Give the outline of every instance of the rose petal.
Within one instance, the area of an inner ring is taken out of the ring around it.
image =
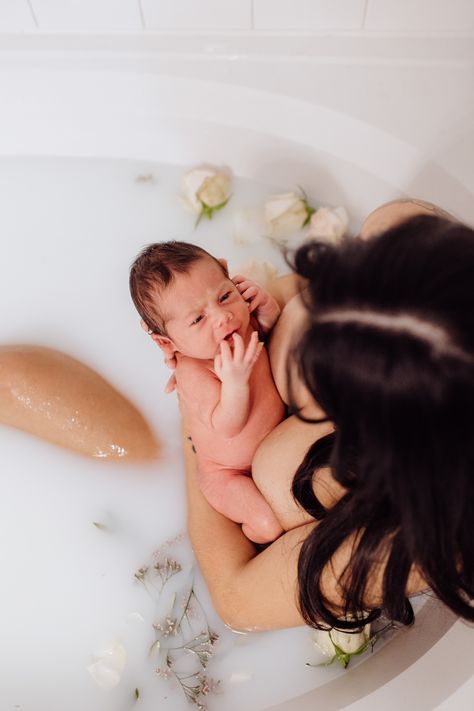
[[[206,177],[196,194],[197,198],[203,203],[209,207],[216,207],[221,205],[229,199],[230,193],[230,179],[225,174],[214,174],[216,175]]]
[[[291,192],[272,196],[264,203],[264,217],[267,222],[271,222],[278,218],[285,213],[293,208],[295,204],[303,203],[302,198],[295,193]]]
[[[354,633],[350,633],[346,631],[335,629],[331,630],[331,636],[334,643],[338,645],[345,653],[352,653],[356,651],[370,639],[370,625],[366,625],[360,632]]]
[[[98,660],[87,668],[91,676],[100,687],[110,689],[114,688],[120,683],[121,676],[117,670],[109,668],[102,660]]]
[[[347,232],[348,222],[348,216],[344,207],[338,207],[333,209],[326,207],[321,207],[312,215],[308,231],[306,237],[326,241],[334,244],[338,243]]]
[[[117,643],[94,654],[95,661],[87,668],[92,677],[98,684],[104,688],[114,688],[119,682],[126,665],[127,657],[126,651],[122,644]]]
[[[267,289],[269,285],[278,275],[278,268],[273,264],[266,261],[261,262],[255,260],[251,260],[240,266],[235,271],[236,273],[245,275],[245,276],[254,281],[264,288]]]
[[[267,236],[274,238],[286,238],[301,228],[307,218],[307,209],[303,199],[298,199],[284,212],[270,221],[267,220]]]
[[[335,648],[330,636],[329,631],[317,629],[312,632],[312,638],[313,642],[320,650],[324,654],[329,657],[333,657],[335,654]]]
[[[198,192],[206,178],[212,177],[216,174],[214,170],[203,168],[194,168],[183,176],[183,191],[185,197],[195,212],[200,213],[202,210],[202,206],[197,197]]]

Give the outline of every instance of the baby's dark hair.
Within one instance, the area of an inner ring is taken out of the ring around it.
[[[156,334],[167,335],[162,315],[156,308],[156,298],[160,292],[172,283],[175,273],[186,274],[194,263],[202,259],[209,259],[215,262],[228,278],[228,272],[224,265],[204,249],[188,242],[174,241],[163,242],[150,244],[141,251],[133,263],[130,270],[129,286],[132,299],[139,314],[150,330]]]

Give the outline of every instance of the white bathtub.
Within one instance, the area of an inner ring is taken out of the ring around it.
[[[198,78],[157,71],[125,55],[104,61],[94,55],[28,54],[4,54],[0,75],[0,156],[5,166],[0,199],[14,233],[15,213],[20,223],[29,211],[21,237],[32,242],[20,253],[11,247],[5,221],[0,239],[8,277],[3,280],[1,343],[21,342],[42,343],[68,351],[98,369],[142,407],[162,440],[169,442],[160,478],[146,470],[114,472],[55,451],[21,433],[2,430],[2,542],[6,543],[2,567],[20,582],[9,585],[3,613],[17,621],[7,629],[18,638],[3,645],[2,669],[9,669],[9,683],[0,689],[2,705],[37,711],[59,711],[65,692],[61,688],[66,670],[71,711],[82,711],[86,697],[91,711],[128,708],[125,694],[113,708],[105,696],[94,696],[83,663],[83,650],[103,642],[126,607],[115,601],[125,577],[136,565],[137,544],[146,552],[184,526],[176,405],[160,394],[167,375],[157,370],[157,357],[139,332],[123,280],[128,263],[159,223],[140,221],[140,196],[135,204],[136,214],[121,229],[120,220],[127,220],[109,197],[108,210],[97,218],[105,230],[108,213],[119,238],[96,251],[84,238],[85,252],[78,262],[62,261],[67,253],[80,254],[80,237],[65,213],[64,238],[51,246],[41,231],[64,194],[61,185],[51,186],[49,205],[40,199],[42,181],[57,175],[55,159],[89,158],[98,166],[96,192],[108,189],[100,181],[102,160],[121,161],[130,168],[130,184],[138,170],[154,171],[157,163],[185,167],[204,162],[230,166],[236,175],[269,189],[290,189],[300,184],[322,204],[345,204],[355,231],[366,214],[384,201],[408,194],[435,201],[467,221],[474,221],[473,189],[463,156],[459,155],[459,172],[453,159],[443,160],[387,130],[304,97],[266,91],[234,80],[232,84]],[[402,703],[413,709],[462,708],[472,692],[472,630],[430,600],[423,606],[414,629],[403,632],[371,658],[343,675],[328,674],[327,681],[301,695],[297,690],[251,708],[308,709],[399,709]],[[134,541],[111,549],[87,520],[82,527],[76,509],[93,518],[109,516],[116,503],[125,514],[120,536]],[[222,237],[219,223],[208,226],[208,246],[238,261],[244,253]],[[57,303],[57,290],[38,300],[38,268],[49,279],[67,267],[60,281],[65,303]],[[171,224],[175,234],[192,239],[189,218],[183,215]],[[14,690],[28,683],[34,691],[27,702],[15,701]],[[81,273],[86,290],[94,281],[86,311],[80,301]],[[77,554],[90,579],[80,583],[73,561]],[[66,626],[50,647],[46,638],[56,625]],[[10,204],[24,181],[24,204]],[[87,546],[100,552],[88,571]],[[52,673],[46,680],[44,658],[36,663],[43,649]],[[209,708],[228,709],[223,695]],[[36,503],[49,501],[51,511],[38,512]],[[26,263],[28,254],[36,259],[34,271]],[[107,284],[103,299],[97,284]],[[89,206],[80,202],[81,215]],[[57,539],[63,525],[64,541]]]

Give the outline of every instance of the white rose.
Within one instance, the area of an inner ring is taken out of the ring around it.
[[[235,273],[244,275],[251,280],[254,281],[262,287],[267,290],[270,284],[274,281],[278,274],[278,270],[276,266],[271,263],[266,261],[260,262],[255,260],[251,260],[240,266],[235,270]]]
[[[183,179],[183,190],[185,200],[192,210],[200,216],[204,214],[211,219],[213,212],[223,207],[229,199],[231,194],[231,181],[228,175],[224,173],[216,171],[210,168],[197,168],[186,173]]]
[[[267,236],[277,239],[284,239],[300,229],[309,218],[312,213],[312,208],[309,207],[305,197],[293,192],[282,194],[274,195],[265,202],[264,207],[264,216],[267,229]]]
[[[314,630],[312,636],[314,644],[327,656],[333,658],[336,654],[336,650],[334,645],[336,645],[345,653],[350,655],[356,652],[370,640],[370,623],[359,631],[351,633],[346,631],[340,630],[334,628],[330,630]]]
[[[322,240],[334,244],[338,243],[347,232],[348,224],[348,216],[344,207],[338,207],[333,209],[326,207],[321,207],[314,212],[311,217],[308,231],[306,237],[309,238]]]
[[[93,655],[95,660],[91,665],[87,667],[89,672],[96,683],[103,688],[110,689],[116,687],[119,683],[126,664],[127,658],[126,652],[122,644],[115,644]]]

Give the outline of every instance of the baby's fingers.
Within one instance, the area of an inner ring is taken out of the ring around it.
[[[244,356],[244,343],[242,338],[237,332],[232,335],[234,348],[234,352],[233,354],[234,360],[241,361]]]
[[[245,362],[253,364],[256,360],[263,346],[263,342],[258,341],[258,332],[254,331],[251,336],[250,340],[245,353]]]
[[[219,378],[221,378],[222,370],[222,358],[219,352],[214,358],[214,370],[216,374]]]
[[[222,362],[223,363],[232,359],[232,354],[231,349],[229,344],[226,340],[222,340],[220,343],[220,355]]]
[[[260,299],[258,299],[259,291],[258,287],[252,285],[241,292],[241,296],[245,301],[249,302],[250,311],[253,311],[259,305]]]
[[[240,284],[245,282],[248,281],[246,277],[242,275],[234,275],[231,280],[238,289],[240,285]]]

